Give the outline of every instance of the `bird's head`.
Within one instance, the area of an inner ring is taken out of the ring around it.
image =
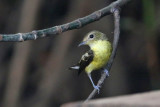
[[[96,30],[90,32],[84,37],[83,41],[77,46],[86,45],[91,46],[97,42],[98,41],[104,40],[108,40],[105,34],[98,31],[94,31]]]

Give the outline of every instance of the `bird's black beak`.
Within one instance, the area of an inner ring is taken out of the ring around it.
[[[86,45],[86,42],[85,41],[81,42],[78,46],[79,47],[83,45]]]

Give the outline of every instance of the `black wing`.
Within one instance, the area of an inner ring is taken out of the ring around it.
[[[94,55],[92,50],[90,50],[86,52],[81,58],[81,59],[78,64],[79,65],[78,76],[86,67],[87,66],[88,66],[93,59]]]

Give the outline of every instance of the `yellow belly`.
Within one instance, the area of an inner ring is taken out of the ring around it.
[[[94,53],[94,57],[93,60],[85,69],[86,72],[89,73],[90,73],[94,70],[100,69],[100,68],[104,67],[107,63],[111,54],[112,48],[110,42],[106,41],[98,41],[92,46],[91,47],[91,51],[92,49]]]

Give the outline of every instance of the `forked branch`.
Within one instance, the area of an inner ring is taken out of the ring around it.
[[[16,42],[22,42],[28,40],[37,40],[35,39],[46,37],[53,36],[53,34],[59,34],[66,31],[76,29],[78,29],[86,25],[96,21],[107,15],[112,14],[114,15],[114,25],[115,27],[114,32],[113,49],[110,59],[106,67],[106,68],[108,71],[110,70],[113,63],[113,61],[115,57],[118,43],[119,39],[120,30],[119,25],[120,16],[119,15],[119,9],[130,0],[117,0],[109,5],[89,15],[82,18],[77,19],[71,22],[61,25],[55,26],[50,28],[39,30],[35,30],[31,32],[26,33],[8,34],[0,34],[0,42],[11,42],[9,41]],[[103,84],[106,77],[106,73],[103,73],[97,85],[100,86]],[[86,100],[87,101],[94,97],[97,92],[97,91],[95,88]]]
[[[119,8],[120,7],[115,7],[111,9],[112,14],[113,12],[114,20],[114,33],[113,48],[112,52],[109,62],[107,64],[106,69],[109,71],[110,70],[113,63],[113,61],[115,57],[116,53],[119,40],[120,30],[120,25],[119,20],[120,22],[120,18],[119,11],[120,13]],[[104,81],[106,78],[106,73],[104,72],[101,76],[100,80],[98,81],[97,86],[100,86],[101,87],[104,82]],[[91,99],[95,96],[98,90],[96,89],[94,89],[85,101],[86,102]]]

